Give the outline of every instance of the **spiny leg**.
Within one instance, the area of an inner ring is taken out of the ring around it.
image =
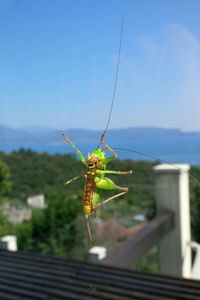
[[[95,207],[98,202],[100,196],[99,194],[95,192],[93,195],[92,200],[92,204],[91,202],[88,210],[88,207],[84,207],[84,212],[86,220],[87,229],[89,238],[92,243],[93,241],[91,230],[89,219],[90,215],[93,213],[94,213],[96,218],[96,212]]]
[[[95,177],[95,183],[97,188],[105,190],[112,190],[116,189],[121,191],[121,192],[113,196],[112,196],[100,203],[97,203],[94,209],[96,209],[101,206],[111,201],[112,200],[125,194],[128,192],[128,188],[127,187],[123,187],[117,186],[110,178],[102,177],[104,178],[99,177]]]
[[[72,146],[75,151],[76,152],[83,163],[84,164],[86,165],[86,160],[83,155],[80,151],[68,137],[63,133],[62,134],[66,142]]]
[[[86,218],[86,222],[88,234],[90,240],[93,244],[93,240],[90,226],[89,220],[89,216],[85,216]]]
[[[112,154],[112,156],[111,157],[106,159],[106,162],[108,162],[113,159],[117,157],[117,154],[109,145],[105,143],[104,139],[106,132],[107,131],[103,131],[101,138],[101,140],[100,144],[104,145],[106,149],[110,151]]]
[[[92,202],[93,204],[93,208],[91,212],[92,213],[94,213],[95,218],[97,221],[101,221],[100,217],[98,216],[97,215],[96,210],[96,206],[99,202],[100,195],[96,192],[94,195]]]
[[[127,193],[128,192],[128,188],[124,188],[123,187],[124,191],[117,194],[111,197],[96,205],[95,209],[96,209],[105,204],[116,198],[117,198]]]
[[[74,181],[78,179],[83,176],[85,175],[82,174],[80,175],[75,177],[71,179],[64,182],[65,185],[69,184]]]
[[[96,173],[99,175],[111,174],[124,175],[130,175],[134,172],[132,170],[126,171],[120,171],[106,170],[96,170]]]

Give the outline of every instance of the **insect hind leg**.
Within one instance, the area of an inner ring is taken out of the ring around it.
[[[127,193],[129,189],[126,187],[121,187],[116,185],[111,179],[105,177],[103,178],[96,178],[96,182],[95,182],[97,187],[101,189],[108,190],[113,190],[115,189],[120,191],[121,192],[117,194],[112,196],[100,203],[97,203],[95,207],[95,209],[96,209],[101,206],[109,202],[114,199],[119,197],[122,196]]]
[[[115,195],[110,197],[102,202],[96,205],[95,209],[96,209],[105,204],[106,204],[114,199],[119,197],[122,196],[128,192],[128,188],[122,188],[118,187],[122,190],[124,191],[122,192],[121,192]]]
[[[87,215],[86,220],[86,222],[88,234],[89,239],[91,243],[93,243],[93,239],[91,231],[90,220],[89,222],[89,218]]]
[[[98,222],[103,221],[101,219],[97,214],[97,209],[96,211],[97,207],[97,206],[99,202],[100,195],[96,192],[93,200],[93,208],[92,213],[94,213],[95,218]]]

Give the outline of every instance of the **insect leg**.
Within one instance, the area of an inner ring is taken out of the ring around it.
[[[104,139],[106,132],[107,131],[103,131],[101,138],[101,140],[100,144],[101,144],[108,150],[112,153],[112,156],[109,158],[105,159],[106,164],[107,163],[113,159],[117,157],[117,153],[107,144],[105,143]]]
[[[111,190],[116,189],[124,191],[127,191],[127,188],[120,187],[115,184],[110,178],[104,177],[100,177],[96,176],[94,180],[97,188],[105,190]]]
[[[71,179],[64,182],[65,185],[69,184],[74,181],[78,179],[83,176],[85,175],[82,174],[80,175],[75,177]]]
[[[109,174],[125,175],[130,175],[134,172],[132,170],[126,171],[120,171],[106,170],[96,170],[96,173],[100,175]]]
[[[105,204],[116,198],[121,196],[127,193],[128,192],[128,188],[123,188],[124,190],[124,192],[121,192],[111,197],[96,205],[95,209],[96,209]]]
[[[62,134],[66,142],[72,146],[75,151],[76,152],[83,163],[84,164],[86,165],[86,160],[83,155],[80,151],[68,137],[63,133]]]
[[[128,188],[126,187],[120,187],[115,184],[111,179],[107,178],[104,177],[104,178],[95,177],[95,181],[96,187],[102,189],[107,190],[111,190],[116,189],[121,191],[123,191],[107,199],[100,203],[97,203],[95,207],[95,209],[96,209],[101,206],[116,198],[121,196],[127,193],[128,192]]]
[[[93,240],[90,226],[89,218],[90,217],[86,216],[86,222],[88,234],[90,240],[93,244]]]
[[[96,207],[99,202],[100,195],[96,192],[94,195],[92,202],[93,202],[93,208],[91,213],[94,213],[94,215],[96,219],[96,220],[100,220],[101,219],[97,216],[96,211]]]

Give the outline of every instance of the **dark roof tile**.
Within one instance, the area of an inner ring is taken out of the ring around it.
[[[79,261],[75,261],[47,256],[17,252],[12,252],[0,251],[0,300],[24,300],[35,299],[40,300],[78,299],[82,300],[99,299],[111,300],[130,299],[158,300],[181,299],[195,300],[200,299],[200,282],[198,281],[174,278],[172,277],[138,272]]]

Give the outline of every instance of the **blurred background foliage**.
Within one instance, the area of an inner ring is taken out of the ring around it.
[[[21,224],[15,225],[11,224],[1,210],[0,215],[0,235],[11,234],[16,234],[17,236],[19,250],[35,252],[69,258],[87,260],[87,251],[91,246],[88,240],[86,226],[82,208],[82,194],[84,183],[84,179],[77,180],[69,185],[65,186],[64,181],[72,178],[80,174],[84,169],[84,165],[74,156],[69,154],[65,155],[58,154],[52,155],[45,153],[40,154],[30,150],[19,149],[21,150],[7,154],[0,151],[0,195],[1,207],[7,201],[14,205],[18,204],[19,207],[25,207],[27,197],[39,194],[44,194],[47,205],[46,209],[33,209],[32,215],[32,219]],[[127,226],[133,226],[132,222],[134,215],[141,213],[146,215],[149,220],[155,216],[154,182],[155,180],[153,169],[154,164],[150,162],[129,160],[121,160],[117,159],[110,163],[108,169],[113,170],[132,170],[135,172],[130,176],[123,176],[113,175],[108,177],[113,179],[117,185],[129,187],[129,193],[123,197],[117,199],[104,206],[98,211],[98,215],[102,221],[114,219],[120,222],[127,220]],[[195,241],[200,242],[200,187],[195,181],[191,179],[190,189],[191,207],[192,237]],[[157,255],[156,251],[154,250],[138,265],[138,269],[156,271],[157,267],[155,263]],[[116,192],[110,192],[100,191],[101,199],[105,199]],[[200,167],[192,167],[191,171],[195,176],[200,178]],[[108,245],[108,242],[96,237],[96,241],[102,245]],[[94,234],[95,234],[95,226],[92,226]]]

